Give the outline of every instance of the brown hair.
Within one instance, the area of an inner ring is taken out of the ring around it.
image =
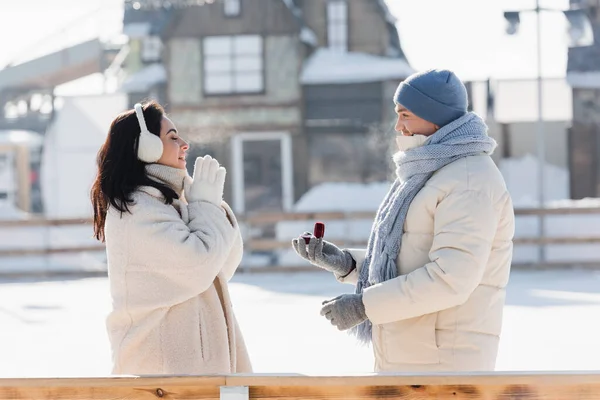
[[[137,152],[141,130],[134,110],[132,109],[118,115],[111,123],[107,137],[97,155],[97,161],[98,171],[91,189],[90,195],[94,213],[93,223],[94,227],[94,237],[101,242],[106,241],[104,228],[107,212],[111,205],[121,212],[130,212],[129,207],[133,202],[131,195],[139,186],[151,186],[157,188],[164,194],[166,204],[170,203],[179,196],[169,187],[153,180],[148,177],[145,168],[147,164],[138,159]],[[159,137],[160,134],[161,122],[165,113],[163,107],[154,101],[143,104],[143,113],[148,130]]]

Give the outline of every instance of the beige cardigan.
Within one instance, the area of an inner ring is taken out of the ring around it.
[[[206,202],[193,202],[189,205],[184,201],[175,200],[173,205],[166,205],[159,190],[151,187],[141,187],[133,196],[135,203],[130,212],[122,214],[112,208],[108,212],[105,226],[108,267],[113,308],[107,319],[107,328],[113,355],[113,374],[198,374],[251,372],[252,368],[244,341],[234,314],[228,289],[228,282],[240,264],[243,248],[241,236],[235,216],[227,204],[220,208]],[[224,210],[229,214],[229,222]]]
[[[436,172],[411,203],[405,222],[401,249],[397,261],[399,277],[367,288],[363,297],[367,316],[373,324],[372,339],[376,371],[494,371],[502,325],[505,290],[509,277],[513,249],[514,215],[511,199],[501,174],[489,156],[473,156],[457,160]],[[359,269],[365,258],[365,250],[351,250]],[[357,271],[345,278],[337,280],[355,284],[357,280]]]

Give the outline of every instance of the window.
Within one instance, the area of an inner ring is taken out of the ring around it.
[[[209,94],[260,93],[264,90],[263,65],[263,37],[256,35],[242,35],[238,36],[221,36],[203,38],[204,93]]]
[[[141,57],[143,61],[148,62],[153,62],[160,61],[162,48],[162,42],[159,36],[148,36],[143,39],[142,46]]]
[[[345,0],[330,0],[327,4],[327,20],[328,40],[328,44],[331,49],[341,52],[346,52],[348,47],[348,6]]]
[[[229,17],[235,17],[240,15],[241,11],[241,0],[225,0],[223,1],[224,11],[225,15]]]

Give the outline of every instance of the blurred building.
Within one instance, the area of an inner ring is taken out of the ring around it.
[[[600,197],[600,0],[570,0],[571,6],[584,8],[592,22],[592,27],[595,40],[595,44],[591,46],[569,49],[567,79],[572,88],[573,98],[573,120],[570,134],[569,149],[571,180],[571,197],[577,199],[587,197]]]
[[[183,8],[152,7],[153,0],[131,2],[125,2],[124,31],[130,38],[130,52],[126,62],[128,76],[122,88],[128,92],[130,105],[142,99],[155,98],[164,104],[178,127],[194,144],[190,156],[208,153],[218,158],[228,169],[228,183],[225,195],[237,212],[288,210],[308,188],[325,181],[374,181],[386,179],[386,150],[393,137],[393,111],[392,96],[398,82],[413,72],[402,50],[394,20],[383,0],[220,0]]]
[[[105,73],[120,51],[120,45],[94,38],[77,43],[49,53],[20,62],[11,63],[0,70],[0,203],[4,201],[25,211],[39,213],[44,211],[42,184],[40,180],[42,154],[45,150],[46,134],[59,112],[55,90],[60,85],[97,73]],[[60,157],[62,154],[55,154],[50,157]],[[78,129],[72,125],[70,129]],[[86,140],[85,134],[81,139]]]

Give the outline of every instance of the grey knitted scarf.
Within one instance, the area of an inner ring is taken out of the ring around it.
[[[492,154],[497,143],[487,135],[487,126],[479,116],[473,113],[468,113],[458,119],[444,126],[426,140],[423,146],[396,153],[393,158],[396,165],[397,178],[382,202],[377,212],[370,235],[365,260],[361,268],[355,293],[361,293],[370,286],[381,282],[396,278],[398,274],[396,260],[400,250],[405,219],[411,202],[434,172],[458,159],[468,156],[480,154]],[[370,343],[372,326],[370,321],[366,320],[351,331],[362,343]]]
[[[154,163],[145,166],[146,172],[151,179],[167,184],[171,188],[179,195],[181,196],[184,186],[184,181],[187,175],[187,171],[184,169],[180,169],[160,164]]]

